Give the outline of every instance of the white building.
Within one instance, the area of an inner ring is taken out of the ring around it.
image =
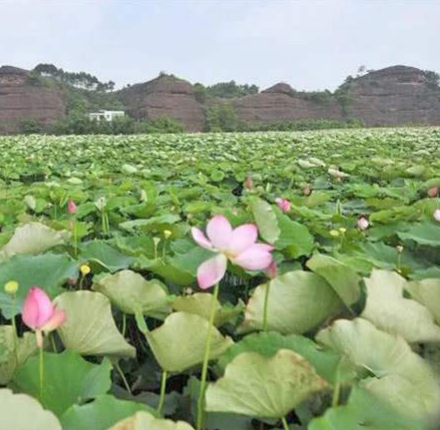
[[[99,121],[103,120],[108,122],[112,122],[116,118],[121,118],[125,116],[125,112],[123,111],[116,111],[100,110],[96,112],[89,113],[89,119],[95,121]]]

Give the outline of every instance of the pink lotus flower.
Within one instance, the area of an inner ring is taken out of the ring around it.
[[[436,221],[440,222],[440,209],[436,209],[434,212],[433,216]]]
[[[369,225],[369,221],[364,217],[363,216],[359,218],[357,222],[357,225],[360,230],[364,230],[368,229]]]
[[[36,333],[37,345],[39,348],[43,348],[43,332],[48,333],[57,329],[66,321],[66,315],[65,311],[58,311],[52,303],[45,291],[38,287],[35,286],[30,289],[23,306],[22,315],[22,319],[25,325],[32,329]]]
[[[216,256],[206,261],[198,267],[197,277],[200,288],[207,289],[218,283],[224,276],[226,272],[228,260],[237,265],[247,270],[265,270],[272,264],[272,257],[271,252],[274,248],[269,245],[261,243],[257,243],[258,231],[257,227],[252,224],[245,224],[233,229],[226,217],[219,215],[211,219],[208,224],[206,229],[207,237],[200,229],[193,227],[191,231],[194,239],[200,246],[217,254]]]
[[[291,207],[291,202],[286,199],[280,198],[276,198],[275,201],[282,212],[286,213],[290,211]]]
[[[277,277],[278,273],[278,267],[275,261],[272,261],[272,262],[269,267],[265,270],[265,272],[268,277],[268,278],[273,279]]]
[[[77,211],[77,207],[73,199],[69,199],[67,209],[68,213],[72,215],[76,213]]]

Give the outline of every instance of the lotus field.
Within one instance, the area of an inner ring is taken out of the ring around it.
[[[440,430],[440,128],[412,128],[291,133],[59,137],[42,136],[0,137],[0,429],[11,430],[270,430]]]

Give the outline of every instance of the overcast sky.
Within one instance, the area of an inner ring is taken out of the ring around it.
[[[296,89],[335,89],[348,74],[354,74],[361,64],[373,69],[402,64],[440,72],[440,0],[122,0],[0,0],[0,65],[7,64],[29,69],[40,63],[51,63],[70,71],[86,71],[96,75],[103,80],[114,80],[119,87],[129,83],[142,82],[156,77],[161,70],[192,81],[208,84],[235,79],[238,83],[255,83],[263,89],[279,81],[289,82]]]

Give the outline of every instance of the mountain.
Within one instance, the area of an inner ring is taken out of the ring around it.
[[[187,81],[168,75],[163,75],[151,81],[144,83],[134,85],[126,88],[118,92],[118,97],[125,106],[128,114],[137,119],[148,120],[154,120],[161,117],[169,117],[175,119],[184,124],[188,131],[201,131],[204,127],[204,111],[202,105],[196,100],[193,86]]]
[[[371,72],[355,78],[349,78],[334,92],[298,92],[286,83],[279,83],[259,93],[231,99],[211,99],[201,103],[193,86],[188,81],[164,74],[151,81],[130,86],[116,92],[106,93],[71,89],[67,90],[48,78],[41,79],[32,72],[9,66],[2,66],[0,70],[0,133],[12,133],[20,130],[20,124],[30,118],[44,129],[65,116],[71,108],[72,104],[95,108],[104,101],[112,106],[124,106],[129,115],[139,120],[152,120],[162,117],[168,117],[178,120],[191,132],[203,131],[205,122],[205,110],[217,104],[229,103],[235,110],[239,123],[252,124],[309,119],[323,119],[338,120],[359,119],[368,126],[417,125],[440,125],[440,90],[435,73],[405,66],[395,66]]]
[[[56,120],[64,118],[66,111],[66,103],[62,92],[55,86],[48,86],[35,77],[28,71],[14,67],[8,66],[4,66],[0,68],[0,134],[12,133],[18,131],[22,122],[29,119],[33,120],[41,126],[46,127],[54,123]]]

